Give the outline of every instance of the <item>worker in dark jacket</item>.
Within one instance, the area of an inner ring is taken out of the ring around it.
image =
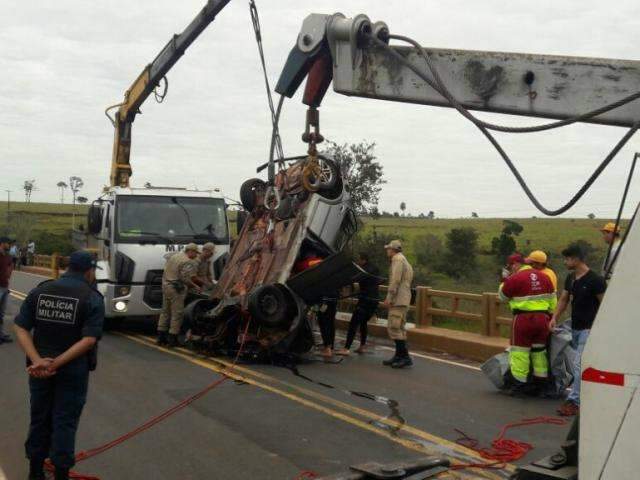
[[[18,341],[27,356],[31,411],[29,434],[25,444],[26,454],[30,461],[30,480],[44,480],[43,463],[49,457],[55,468],[55,480],[65,480],[69,478],[69,470],[75,463],[75,438],[81,413],[87,397],[89,371],[96,367],[96,344],[102,334],[104,315],[104,304],[102,296],[94,289],[96,263],[90,252],[78,251],[71,254],[67,272],[60,279],[43,282],[29,293],[14,322]]]
[[[382,280],[379,276],[380,272],[378,267],[370,262],[369,255],[365,252],[360,252],[357,263],[368,275],[358,282],[359,288],[357,305],[351,317],[345,344],[343,349],[336,351],[337,355],[349,355],[351,347],[358,329],[360,330],[360,344],[357,353],[365,353],[368,329],[367,326],[369,320],[375,313],[378,307],[379,301],[379,286]]]

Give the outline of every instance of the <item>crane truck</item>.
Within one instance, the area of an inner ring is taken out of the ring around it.
[[[218,278],[228,256],[230,239],[226,203],[219,189],[201,191],[175,187],[154,187],[148,184],[141,188],[135,188],[130,185],[132,170],[130,160],[133,122],[142,105],[151,94],[162,97],[158,91],[166,75],[188,48],[213,21],[230,0],[210,0],[181,34],[174,35],[151,63],[147,65],[126,92],[123,101],[107,109],[106,113],[114,127],[114,135],[110,182],[102,194],[89,208],[86,232],[73,232],[76,246],[95,250],[99,260],[98,287],[105,299],[106,319],[114,326],[123,318],[154,318],[160,313],[162,304],[161,281],[166,254],[184,248],[185,243],[216,243],[213,271],[214,278]],[[116,114],[111,118],[109,111],[116,108]]]
[[[455,108],[479,125],[483,125],[469,110],[556,119],[555,126],[581,121],[630,128],[610,156],[609,161],[640,126],[640,62],[635,61],[497,52],[433,49],[426,49],[404,37],[391,35],[385,22],[372,22],[365,14],[350,18],[338,13],[333,15],[311,14],[304,21],[296,42],[287,59],[276,87],[276,93],[291,98],[308,76],[302,102],[308,106],[306,132],[310,122],[315,126],[319,141],[319,107],[330,84],[338,94],[375,99]],[[636,292],[640,273],[640,225],[632,221],[616,269],[597,316],[582,362],[582,391],[581,414],[560,453],[521,468],[515,479],[577,479],[586,480],[627,480],[640,478],[640,462],[636,451],[640,426],[640,357],[637,353],[637,334],[640,330],[636,315],[640,305]],[[366,471],[356,469],[347,475],[329,477],[333,479],[380,478],[407,478],[415,469],[387,476],[367,476]],[[390,46],[389,40],[394,39],[412,42],[410,47]],[[441,464],[432,464],[429,468],[442,468]],[[427,478],[423,472],[414,478]],[[506,152],[498,150],[506,161]]]

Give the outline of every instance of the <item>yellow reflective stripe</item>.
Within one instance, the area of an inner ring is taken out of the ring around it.
[[[555,294],[553,293],[544,293],[546,294],[531,295],[527,296],[515,297],[512,298],[513,301],[521,302],[526,301],[546,300],[549,301],[553,299],[551,298],[555,298]]]
[[[528,351],[513,350],[513,346],[509,356],[510,370],[514,378],[519,381],[525,383],[528,377],[530,364],[530,356]],[[517,348],[523,348],[522,346]]]
[[[548,376],[548,364],[546,350],[540,351],[533,351],[531,354],[531,359],[533,370],[534,377],[545,378]]]
[[[538,312],[545,312],[551,309],[551,302],[544,300],[540,301],[510,302],[509,303],[511,309],[514,310]]]

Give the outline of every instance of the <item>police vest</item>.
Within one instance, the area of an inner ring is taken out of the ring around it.
[[[34,344],[41,357],[54,357],[66,351],[73,345],[82,339],[82,332],[85,318],[89,315],[87,304],[93,290],[87,283],[76,286],[66,286],[57,281],[49,281],[42,283],[35,297],[34,314],[35,323],[34,330]]]

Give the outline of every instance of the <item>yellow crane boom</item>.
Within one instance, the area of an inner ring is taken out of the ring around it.
[[[110,186],[129,187],[129,179],[132,174],[130,160],[132,125],[136,115],[140,112],[140,107],[148,97],[159,85],[162,80],[188,48],[215,18],[220,11],[228,4],[231,0],[210,0],[182,33],[174,35],[151,63],[147,65],[125,93],[123,102],[107,108],[106,112],[115,127],[110,180]],[[113,118],[107,112],[115,107],[119,109]]]

